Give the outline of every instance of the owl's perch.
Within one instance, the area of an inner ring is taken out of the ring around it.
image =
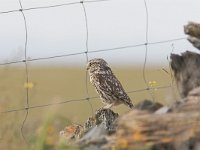
[[[79,146],[81,144],[82,146],[89,145],[96,142],[96,141],[100,141],[105,138],[105,136],[114,132],[115,132],[116,128],[116,126],[115,122],[117,119],[119,115],[116,113],[115,113],[110,109],[100,109],[96,111],[94,116],[89,117],[83,126],[74,124],[66,127],[63,131],[60,132],[61,138],[63,138],[70,142],[79,142]]]
[[[115,121],[116,129],[112,134],[108,134],[105,129],[101,129],[102,127],[97,128],[93,128],[90,132],[90,138],[88,138],[86,133],[87,140],[82,143],[86,150],[104,150],[117,149],[115,150],[124,149],[133,149],[142,150],[146,149],[157,150],[181,150],[179,149],[188,150],[200,150],[200,116],[199,112],[200,108],[200,97],[199,99],[200,92],[200,88],[195,88],[197,89],[192,90],[185,99],[185,102],[172,109],[170,113],[160,114],[153,113],[149,111],[140,110],[136,109],[128,112],[120,117]],[[95,135],[98,134],[98,136]]]
[[[82,148],[88,150],[92,150],[129,149],[133,149],[142,150],[146,149],[157,150],[178,150],[182,149],[187,150],[196,150],[200,149],[200,114],[199,116],[200,103],[186,103],[188,102],[180,104],[177,108],[172,110],[172,112],[164,114],[157,114],[141,110],[136,109],[128,112],[117,119],[113,125],[115,126],[116,130],[109,134],[108,131],[104,127],[102,123],[99,125],[95,125],[90,131],[86,133],[80,141],[79,144]],[[191,99],[195,100],[199,98],[194,96],[199,94],[199,90],[195,90],[192,92],[194,97]],[[192,98],[188,97],[186,98]]]

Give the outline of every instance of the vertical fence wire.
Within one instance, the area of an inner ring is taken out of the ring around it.
[[[28,70],[27,57],[27,49],[28,35],[27,24],[26,17],[23,11],[23,8],[21,0],[18,0],[20,5],[20,11],[23,17],[25,30],[25,37],[24,52],[24,59],[25,67],[26,79],[25,83],[26,82],[25,84],[28,84],[29,82],[29,74]],[[23,131],[25,123],[27,119],[29,112],[29,89],[27,86],[26,91],[26,105],[25,107],[26,111],[25,109],[26,113],[24,119],[22,123],[21,129],[21,133],[24,140],[25,141],[26,141],[25,136]]]
[[[85,24],[86,32],[86,36],[85,45],[86,49],[85,54],[86,60],[86,64],[88,63],[88,59],[89,43],[89,33],[88,22],[88,18],[86,10],[84,3],[84,0],[80,2],[82,6],[84,14]],[[91,104],[90,99],[88,85],[88,74],[86,69],[85,74],[85,81],[86,91],[88,102],[90,106],[91,110],[91,114],[93,117],[94,112],[92,102]]]
[[[148,48],[148,34],[149,30],[148,32],[149,28],[148,30],[149,26],[149,22],[148,9],[146,0],[144,0],[145,10],[145,18],[146,16],[145,20],[146,18],[145,22],[146,20],[145,35],[145,54],[144,58],[143,71],[143,79],[147,87],[149,87],[147,82],[146,75],[146,66],[147,62]]]
[[[142,69],[143,75],[143,79],[146,86],[153,101],[155,100],[155,98],[153,92],[150,91],[150,88],[147,80],[146,73],[146,69],[148,54],[148,43],[149,45],[148,41],[149,43],[148,37],[149,39],[148,35],[149,37],[149,14],[148,9],[147,2],[148,1],[144,0],[145,9],[145,13],[146,19],[145,17],[146,24],[145,31],[146,29],[145,34],[146,32],[145,37],[145,54],[144,58],[143,71]]]

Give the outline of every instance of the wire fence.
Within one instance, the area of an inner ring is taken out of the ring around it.
[[[24,21],[24,34],[25,38],[24,45],[24,57],[22,60],[16,61],[12,61],[4,63],[0,63],[0,66],[4,66],[12,64],[16,64],[23,63],[25,66],[26,78],[26,82],[28,85],[29,81],[29,69],[28,62],[38,61],[43,60],[48,60],[58,58],[75,56],[80,55],[85,55],[85,63],[89,62],[88,61],[88,54],[91,53],[95,53],[113,51],[118,51],[129,48],[140,47],[145,47],[145,51],[143,69],[143,77],[146,88],[136,90],[128,91],[126,92],[129,93],[133,93],[145,91],[149,91],[157,89],[164,89],[169,88],[173,85],[170,84],[165,86],[155,87],[150,87],[147,81],[146,76],[146,66],[148,54],[148,46],[151,45],[166,43],[184,40],[187,38],[183,37],[174,39],[170,39],[162,41],[149,42],[149,36],[148,38],[149,29],[148,6],[146,0],[144,0],[144,5],[146,13],[146,19],[145,17],[146,25],[146,33],[145,42],[140,44],[122,46],[120,47],[116,47],[105,49],[98,49],[91,51],[89,51],[89,34],[88,19],[87,10],[85,6],[86,3],[98,3],[108,1],[112,1],[110,0],[98,0],[88,1],[84,0],[79,2],[65,3],[57,5],[43,6],[41,7],[23,8],[23,3],[19,0],[18,0],[20,7],[20,9],[0,12],[0,15],[5,14],[13,13],[16,12],[20,12],[22,17]],[[84,15],[86,36],[85,34],[85,49],[81,52],[66,54],[50,56],[46,57],[34,58],[28,58],[27,55],[27,43],[29,36],[26,17],[26,11],[32,10],[43,9],[47,9],[57,7],[63,7],[68,6],[71,5],[81,5],[83,10],[82,12]],[[93,97],[89,95],[88,88],[88,78],[87,73],[86,71],[85,80],[85,87],[86,97],[85,97],[78,99],[69,99],[62,101],[45,104],[39,105],[35,105],[33,106],[29,105],[29,88],[26,88],[26,106],[24,107],[19,108],[15,108],[8,110],[2,111],[0,112],[1,114],[10,113],[21,111],[26,111],[24,119],[22,123],[21,130],[22,135],[25,139],[23,131],[24,125],[28,116],[30,108],[31,109],[33,109],[47,107],[69,103],[83,101],[88,102],[91,108],[91,114],[94,114],[93,105],[92,107],[91,100],[95,100],[98,99],[98,96]],[[151,92],[150,93],[153,100],[153,96]]]

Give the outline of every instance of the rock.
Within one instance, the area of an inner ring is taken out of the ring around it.
[[[157,102],[153,102],[149,100],[145,100],[141,102],[140,102],[136,105],[136,109],[149,111],[150,112],[154,112],[162,107],[163,107],[163,105]]]
[[[169,112],[170,111],[170,107],[166,106],[162,107],[156,111],[155,110],[155,114],[164,114]]]
[[[103,128],[109,132],[110,133],[114,132],[115,130],[115,124],[114,126],[115,121],[118,117],[119,115],[111,110],[112,109],[101,109],[103,108],[100,109],[95,112],[95,116],[93,117],[89,117],[89,118],[86,122],[84,126],[85,131],[88,131],[97,125],[97,126],[101,124],[102,124]]]
[[[97,125],[88,132],[78,141],[79,145],[83,148],[92,149],[90,148],[97,149],[103,145],[107,143],[106,136],[108,133],[108,131],[104,128],[104,124],[100,124],[100,125],[97,126]]]
[[[195,88],[199,87],[200,85],[200,54],[195,53],[193,52],[187,51],[179,55],[175,54],[171,54],[171,62],[170,62],[172,70],[173,70],[175,78],[177,85],[177,87],[181,97],[183,98],[187,97],[188,93]]]
[[[83,136],[84,132],[83,126],[82,125],[74,124],[72,125],[64,127],[66,128],[62,131],[60,131],[60,137],[66,139],[66,141],[70,141],[68,142],[74,141],[81,138]]]
[[[97,111],[95,115],[96,125],[104,124],[103,125],[103,127],[109,132],[107,133],[111,133],[115,131],[116,127],[115,123],[116,119],[120,116],[118,114],[114,112],[110,109],[101,109]]]
[[[107,139],[106,138],[109,134],[114,133],[117,127],[116,123],[115,123],[119,115],[116,113],[115,113],[110,109],[100,109],[96,111],[94,119],[89,118],[85,124],[85,129],[87,132],[78,142],[81,147],[86,149],[89,150],[99,150],[103,148],[101,147],[107,143]]]
[[[189,42],[193,44],[193,46],[197,48],[198,49],[200,49],[200,24],[193,22],[189,22],[188,24],[184,26],[184,31],[186,35],[187,33],[188,37],[189,38],[187,38]]]
[[[187,111],[183,106],[183,109],[180,108],[179,111],[173,111],[169,113],[160,114],[150,113],[144,111],[134,110],[126,114],[122,115],[118,120],[118,128],[115,133],[111,135],[111,137],[107,141],[106,145],[111,145],[117,149],[133,149],[142,150],[146,149],[159,150],[181,150],[179,149],[188,150],[195,150],[194,147],[197,147],[196,150],[200,149],[199,145],[200,129],[200,119],[199,114],[200,104],[198,105],[191,105],[194,107],[187,107]]]

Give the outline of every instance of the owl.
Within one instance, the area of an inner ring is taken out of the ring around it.
[[[99,95],[102,101],[105,105],[103,108],[108,109],[112,107],[120,104],[124,104],[130,108],[132,109],[134,107],[131,100],[128,95],[127,95],[120,82],[113,73],[111,69],[105,60],[100,58],[94,58],[96,59],[91,59],[87,64],[87,69],[89,76],[91,84],[96,88],[96,91]]]

